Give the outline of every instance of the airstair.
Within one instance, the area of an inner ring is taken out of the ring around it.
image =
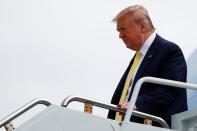
[[[49,101],[44,99],[36,99],[31,101],[22,107],[1,120],[0,121],[0,128],[6,127],[5,128],[6,131],[95,131],[99,130],[106,131],[197,131],[197,110],[186,111],[172,116],[172,129],[170,129],[166,122],[161,118],[144,113],[132,110],[136,101],[141,85],[146,82],[153,83],[175,87],[197,90],[197,85],[158,78],[150,77],[144,77],[137,82],[133,92],[133,94],[129,103],[127,112],[118,108],[114,105],[83,97],[77,96],[68,96],[62,101],[61,105],[57,105],[53,104]],[[120,112],[125,113],[124,120],[121,122],[97,116],[91,114],[92,106],[95,106],[106,109]],[[20,116],[34,107],[41,104],[45,105],[47,109],[45,109],[31,118],[18,127],[15,128],[11,121],[16,119]],[[144,118],[145,119],[158,122],[162,127],[156,127],[146,123],[142,124],[131,122],[129,120],[132,115]],[[85,107],[84,112],[79,111],[71,109],[68,106],[70,103],[75,101],[84,103]]]

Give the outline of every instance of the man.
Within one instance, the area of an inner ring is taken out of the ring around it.
[[[132,94],[135,85],[138,80],[143,77],[148,76],[186,82],[187,68],[186,64],[185,59],[181,50],[177,45],[171,42],[164,39],[157,34],[147,11],[143,6],[139,5],[135,5],[127,8],[122,11],[112,20],[117,23],[117,31],[119,32],[119,36],[123,41],[125,43],[126,47],[136,52],[136,53],[122,77],[116,89],[112,98],[111,103],[117,105],[123,109],[127,109],[127,104]],[[143,112],[157,116],[162,118],[171,126],[171,115],[187,110],[186,91],[185,89],[171,87],[155,84],[151,84],[147,83],[142,85],[141,89],[137,98],[135,110]],[[117,119],[119,114],[120,118],[122,114],[110,111],[107,117],[113,119]],[[139,118],[131,116],[132,121],[143,123]],[[125,89],[126,89],[126,99],[123,95]],[[128,86],[127,89],[125,87]],[[158,127],[157,123],[155,123]]]

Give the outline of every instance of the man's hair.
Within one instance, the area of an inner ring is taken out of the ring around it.
[[[151,29],[155,29],[153,25],[147,10],[146,9],[146,8],[141,5],[132,5],[134,6],[130,6],[124,9],[116,15],[116,17],[111,21],[115,22],[123,16],[127,14],[130,14],[131,16],[131,20],[133,20],[136,24],[140,24],[140,22],[145,21],[143,22],[147,22],[147,23],[150,27]]]

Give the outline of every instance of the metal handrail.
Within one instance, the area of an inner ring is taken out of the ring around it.
[[[0,120],[0,128],[1,128],[16,118],[30,109],[35,106],[39,104],[42,104],[46,106],[50,106],[51,104],[52,103],[47,100],[43,99],[35,99],[31,101],[26,104],[14,112],[4,118]]]
[[[131,117],[132,113],[134,113],[133,110],[132,110],[135,105],[137,98],[138,95],[142,84],[146,82],[151,83],[163,85],[174,87],[185,88],[190,89],[197,90],[197,85],[181,82],[176,81],[172,80],[163,79],[159,78],[149,77],[144,77],[137,81],[137,82],[134,88],[134,90],[132,94],[131,99],[128,104],[128,108],[125,115],[124,119],[121,125],[123,127],[119,129],[122,131],[124,131],[124,127],[126,126],[129,121]]]
[[[84,97],[78,96],[69,96],[67,97],[62,101],[61,106],[66,107],[72,102],[75,101],[85,103],[89,103],[95,106],[100,107],[106,109],[112,110],[118,112],[125,113],[126,111],[117,107],[116,105],[104,103],[104,102],[97,101],[92,99],[88,99]],[[148,114],[141,112],[133,110],[133,115],[136,116],[143,118],[147,118],[157,122],[163,126],[161,127],[168,128],[170,127],[168,125],[162,118]]]

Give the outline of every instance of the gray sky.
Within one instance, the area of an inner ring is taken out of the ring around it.
[[[163,1],[153,0],[133,0],[129,1],[111,0],[100,0],[96,1],[92,0],[28,0],[1,0],[0,3],[0,68],[0,86],[1,90],[0,101],[1,106],[0,113],[0,119],[7,115],[34,98],[44,98],[48,99],[54,103],[59,105],[65,97],[72,94],[84,96],[107,102],[109,102],[115,88],[120,78],[133,55],[133,52],[127,49],[123,43],[118,37],[115,24],[111,22],[114,16],[122,9],[133,4],[143,4],[148,10],[159,35],[167,39],[176,43],[181,47],[186,58],[197,48],[196,29],[197,31],[197,18],[195,12],[197,12],[196,4],[196,0],[167,0]]]

